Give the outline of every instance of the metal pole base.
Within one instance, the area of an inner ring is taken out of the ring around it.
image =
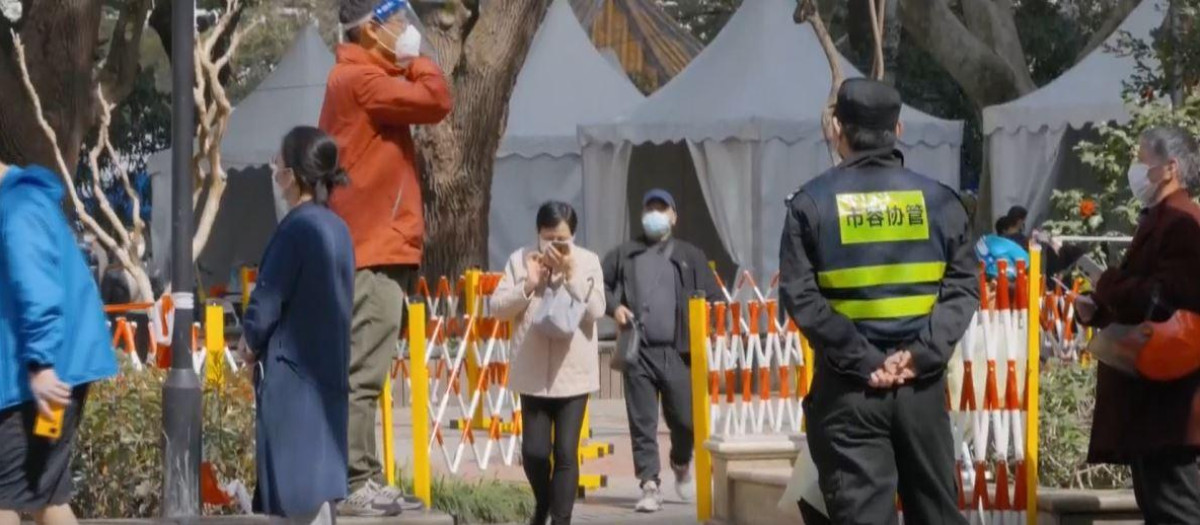
[[[163,412],[164,482],[163,517],[168,519],[198,517],[201,512],[201,499],[199,474],[202,452],[201,432],[202,428],[202,389],[197,374],[191,369],[171,368],[164,383],[162,402]]]

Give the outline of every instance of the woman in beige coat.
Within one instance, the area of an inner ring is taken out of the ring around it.
[[[533,525],[544,525],[549,518],[553,525],[569,525],[578,483],[578,450],[582,421],[589,393],[599,390],[597,322],[605,313],[602,268],[597,255],[572,243],[578,220],[572,206],[560,202],[546,202],[538,211],[536,221],[538,236],[537,246],[520,249],[509,258],[501,281],[490,303],[496,317],[513,323],[513,353],[508,386],[521,395],[523,437],[522,450],[523,466],[537,501]],[[542,302],[559,293],[569,294],[553,304],[567,311],[582,312],[573,334],[566,336],[544,329],[537,323]]]

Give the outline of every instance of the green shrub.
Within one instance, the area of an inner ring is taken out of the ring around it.
[[[78,436],[72,465],[76,492],[73,503],[80,518],[118,518],[151,517],[161,515],[162,467],[162,436],[161,391],[166,372],[149,368],[139,373],[125,368],[117,378],[92,385]],[[254,409],[249,376],[244,373],[229,376],[224,390],[205,389],[204,398],[204,459],[213,463],[221,483],[238,478],[251,490],[254,485]],[[205,514],[234,512],[240,509],[208,507]]]
[[[80,518],[147,518],[161,515],[162,456],[161,389],[166,373],[152,368],[140,372],[125,368],[117,378],[92,385],[78,436],[72,465],[76,492],[73,505]],[[206,389],[204,396],[203,456],[215,466],[220,483],[240,479],[252,492],[255,481],[255,452],[253,392],[248,372],[227,376],[225,388],[220,391]],[[526,521],[532,516],[534,505],[532,494],[522,485],[491,480],[470,482],[449,478],[438,478],[433,485],[434,508],[467,523],[501,523]],[[223,514],[241,512],[236,506],[224,508],[206,506],[205,514]],[[406,488],[411,492],[411,481],[402,477]]]
[[[1042,369],[1040,389],[1040,422],[1039,471],[1040,485],[1045,487],[1087,489],[1127,488],[1132,486],[1128,468],[1105,465],[1088,465],[1086,461],[1095,397],[1096,374],[1094,366],[1083,366],[1051,361]]]

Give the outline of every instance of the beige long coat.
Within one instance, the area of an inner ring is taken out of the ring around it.
[[[554,275],[548,284],[528,295],[524,291],[527,275],[525,261],[528,254],[537,251],[536,247],[522,248],[511,255],[505,267],[502,279],[490,302],[493,315],[500,319],[513,322],[512,347],[513,351],[509,375],[509,387],[517,393],[542,397],[570,397],[599,391],[598,343],[596,323],[605,313],[605,298],[600,260],[596,254],[578,246],[571,247],[574,264],[573,278],[565,283],[561,275]],[[578,331],[570,341],[552,340],[531,329],[532,320],[547,287],[554,288],[565,287],[574,299],[587,303]]]

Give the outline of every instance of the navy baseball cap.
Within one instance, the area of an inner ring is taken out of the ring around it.
[[[902,107],[901,97],[897,90],[884,82],[863,78],[854,78],[843,81],[837,96],[834,114],[839,121],[846,125],[852,125],[867,129],[890,130],[897,126]]]
[[[643,207],[644,207],[654,201],[660,201],[667,205],[670,209],[676,209],[675,201],[670,193],[663,189],[656,188],[650,190],[644,195],[643,202]]]

